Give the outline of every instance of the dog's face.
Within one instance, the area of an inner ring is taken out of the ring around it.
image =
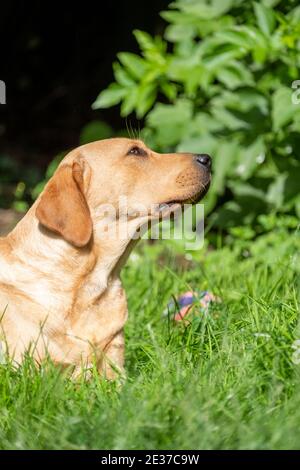
[[[49,229],[61,235],[68,241],[77,246],[83,246],[90,240],[93,224],[93,216],[101,206],[109,204],[115,207],[118,212],[123,205],[126,200],[126,210],[131,218],[138,218],[147,216],[160,218],[175,211],[181,205],[188,202],[198,202],[209,189],[211,161],[209,156],[204,154],[195,155],[188,153],[159,154],[151,150],[142,141],[123,138],[116,138],[91,143],[78,148],[67,155],[53,177],[48,184],[39,202],[36,213],[40,222]]]

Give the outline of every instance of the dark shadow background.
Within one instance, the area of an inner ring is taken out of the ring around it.
[[[0,52],[1,60],[0,79],[6,82],[7,104],[0,106],[0,152],[21,163],[38,165],[42,170],[57,152],[77,146],[80,130],[88,121],[99,118],[106,121],[115,129],[125,128],[124,121],[119,116],[119,107],[102,111],[93,111],[90,106],[101,90],[113,80],[112,63],[116,58],[116,52],[128,50],[134,52],[138,50],[132,31],[135,27],[155,34],[163,30],[163,22],[159,16],[159,12],[167,7],[169,0],[153,0],[149,1],[135,0],[103,2],[63,2],[21,1],[13,0],[1,3],[0,30]]]

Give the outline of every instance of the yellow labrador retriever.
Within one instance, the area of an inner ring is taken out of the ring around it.
[[[197,202],[206,192],[210,182],[210,156],[203,154],[159,154],[151,150],[141,141],[122,138],[117,138],[90,143],[71,151],[63,160],[40,196],[25,216],[8,236],[0,239],[0,304],[1,326],[0,336],[8,354],[19,363],[30,347],[34,358],[40,363],[47,353],[55,363],[73,366],[75,373],[96,360],[98,370],[108,378],[113,378],[116,370],[122,372],[124,363],[124,341],[123,330],[127,317],[126,297],[120,281],[120,272],[135,242],[134,235],[138,229],[153,220],[174,212],[179,206],[188,201]],[[122,236],[111,235],[109,228],[114,223],[122,231]]]

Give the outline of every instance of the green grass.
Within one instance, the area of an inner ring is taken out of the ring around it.
[[[101,449],[251,449],[300,448],[300,366],[293,363],[293,342],[300,337],[298,322],[299,275],[300,269],[299,256],[300,238],[297,233],[291,236],[279,231],[247,244],[236,243],[233,248],[226,247],[210,252],[206,250],[193,254],[193,261],[187,261],[178,249],[168,248],[166,243],[161,242],[154,246],[142,245],[124,270],[123,277],[128,295],[130,315],[126,331],[127,341],[126,363],[128,378],[122,389],[95,377],[88,383],[70,381],[49,365],[41,371],[36,370],[29,359],[19,370],[2,365],[0,369],[0,448],[5,449],[43,449],[47,448],[82,449],[96,448]],[[196,316],[188,326],[173,323],[162,317],[162,313],[170,297],[192,287],[198,287],[211,290],[223,300],[208,316]]]

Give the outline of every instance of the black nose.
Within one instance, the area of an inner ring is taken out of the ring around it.
[[[211,157],[207,154],[199,154],[195,156],[197,163],[198,163],[204,166],[209,169],[211,168]]]

